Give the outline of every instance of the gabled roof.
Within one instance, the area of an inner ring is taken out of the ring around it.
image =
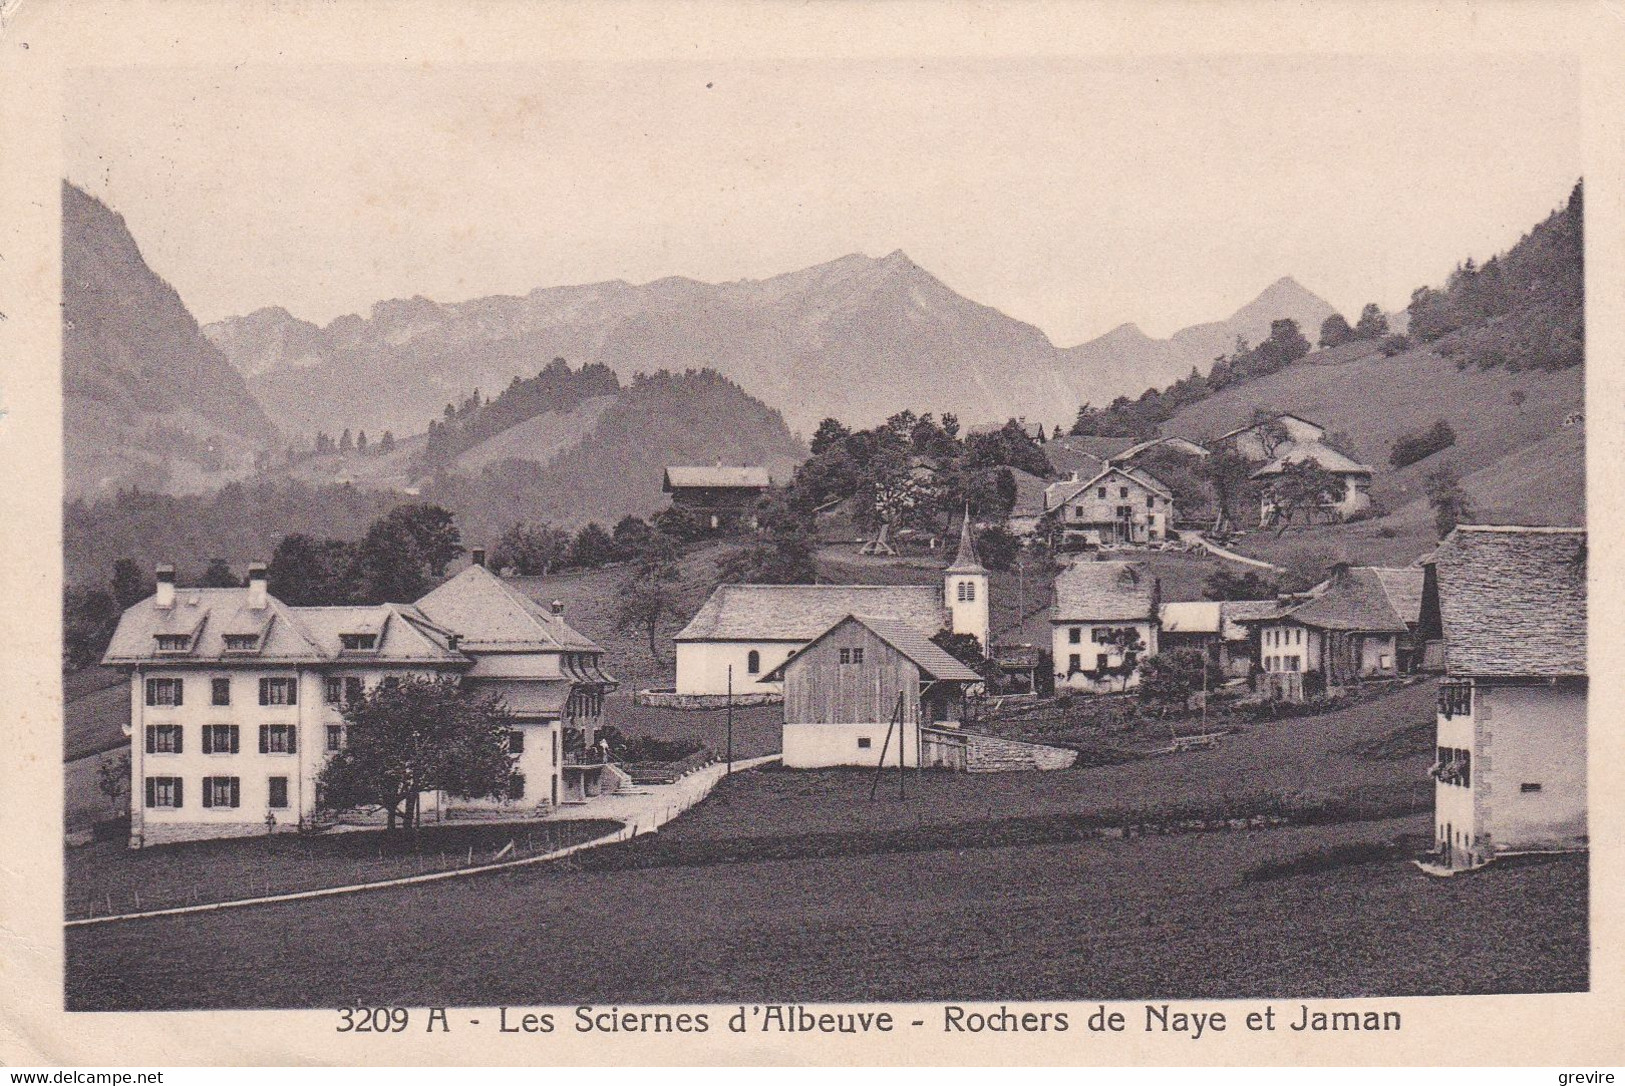
[[[268,594],[264,608],[248,607],[249,589],[239,588],[177,588],[173,609],[158,609],[152,596],[125,610],[102,662],[111,665],[157,662],[245,662],[265,664],[323,664],[345,659],[464,665],[469,659],[449,646],[449,637],[409,605],[389,604],[367,607],[290,607]],[[156,652],[155,634],[195,629],[198,633],[189,653]],[[377,651],[362,653],[343,651],[340,633],[372,632],[379,638]],[[226,650],[224,636],[258,633],[261,637],[255,650]]]
[[[1278,616],[1281,612],[1281,608],[1277,600],[1249,600],[1223,601],[1221,605],[1223,621],[1223,631],[1225,640],[1245,640],[1248,636],[1246,623],[1264,620]]]
[[[1178,452],[1201,458],[1211,455],[1210,450],[1185,438],[1173,436],[1154,438],[1139,442],[1110,457],[1110,461],[1116,463],[1124,463],[1146,451],[1159,446],[1165,446]]]
[[[1444,633],[1447,674],[1466,677],[1557,678],[1584,676],[1587,672],[1587,539],[1585,529],[1539,527],[1459,525],[1433,554]]]
[[[1044,479],[1018,468],[1010,467],[1010,471],[1016,484],[1016,498],[1010,513],[1011,517],[1040,516],[1045,512],[1045,496],[1049,484]]]
[[[946,613],[940,587],[891,585],[724,585],[719,585],[687,626],[674,637],[677,642],[714,640],[809,642],[849,614],[887,615],[931,635],[946,625]]]
[[[1159,609],[1158,616],[1162,632],[1176,634],[1217,634],[1221,632],[1223,617],[1223,604],[1218,601],[1182,601],[1162,603]]]
[[[1281,618],[1322,629],[1347,632],[1407,633],[1410,625],[1394,604],[1376,570],[1370,567],[1347,567],[1335,574],[1323,591],[1313,599],[1287,611]]]
[[[767,468],[752,466],[717,466],[668,466],[664,472],[663,490],[667,492],[680,488],[735,488],[766,489],[772,484]]]
[[[564,619],[480,565],[471,565],[420,599],[415,606],[434,624],[459,633],[463,649],[495,651],[571,651],[602,652],[599,646],[569,626]]]
[[[1383,567],[1370,567],[1376,576],[1396,613],[1410,626],[1420,622],[1425,572],[1420,566],[1395,568]]]
[[[1056,483],[1046,489],[1046,509],[1056,509],[1068,503],[1088,488],[1098,485],[1101,480],[1117,474],[1171,501],[1173,497],[1172,493],[1166,486],[1149,474],[1140,469],[1126,466],[1109,465],[1094,476],[1085,480]]]
[[[871,616],[847,615],[813,638],[806,648],[792,656],[762,678],[766,681],[774,681],[783,677],[786,670],[798,661],[806,659],[813,647],[849,624],[857,624],[867,629],[915,664],[926,678],[939,681],[975,682],[981,680],[981,676],[930,640],[929,636],[910,624],[894,619]]]
[[[1312,458],[1326,471],[1336,474],[1372,474],[1373,470],[1370,466],[1362,464],[1323,444],[1307,442],[1291,445],[1287,450],[1253,473],[1252,478],[1257,478],[1280,474],[1288,463],[1301,463]]]
[[[1290,418],[1318,430],[1321,434],[1325,434],[1325,427],[1313,421],[1291,413],[1281,413],[1264,422],[1249,423],[1222,434],[1213,440],[1212,444],[1217,445],[1228,439],[1259,428],[1269,422],[1279,421]]]
[[[1042,447],[1046,457],[1055,470],[1062,473],[1076,472],[1081,478],[1097,473],[1105,465],[1107,458],[1134,444],[1131,438],[1112,438],[1093,436],[1064,435],[1060,438],[1053,438]]]
[[[1144,562],[1076,562],[1060,572],[1055,583],[1055,603],[1052,610],[1052,622],[1113,621],[1153,620],[1155,616],[1157,585]]]

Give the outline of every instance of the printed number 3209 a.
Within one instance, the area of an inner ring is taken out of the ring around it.
[[[338,1008],[341,1020],[335,1032],[382,1033],[399,1033],[407,1029],[410,1014],[406,1008],[389,1007],[366,1008],[362,1007]]]

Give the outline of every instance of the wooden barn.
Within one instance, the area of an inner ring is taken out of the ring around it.
[[[965,688],[983,678],[930,640],[925,633],[901,620],[847,615],[766,676],[768,680],[783,679],[785,693],[784,710],[783,765],[792,768],[877,765],[891,733],[887,764],[919,765],[921,727],[963,721]]]
[[[752,466],[717,466],[670,466],[665,469],[662,491],[671,495],[672,507],[690,512],[707,530],[723,532],[758,528],[757,503],[772,485],[767,468]]]

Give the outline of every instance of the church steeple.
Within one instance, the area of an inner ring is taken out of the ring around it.
[[[957,553],[953,562],[947,569],[947,573],[978,573],[983,574],[987,572],[980,562],[974,546],[968,503],[965,510]]]

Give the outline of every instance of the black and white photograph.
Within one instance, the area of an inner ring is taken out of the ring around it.
[[[820,1005],[892,1005],[938,1035],[1014,1029],[1024,1004],[1056,1006],[1062,1031],[1119,1002],[1142,1037],[1187,1031],[1181,1004],[1267,1003],[1282,1038],[1416,1032],[1428,997],[1582,996],[1595,990],[1593,873],[1588,722],[1609,717],[1588,695],[1587,364],[1588,165],[1586,68],[1558,49],[1236,48],[1223,51],[945,48],[928,49],[509,51],[489,61],[222,48],[222,55],[61,63],[59,108],[60,356],[40,361],[60,397],[59,584],[7,601],[37,618],[60,610],[61,810],[35,809],[27,829],[62,865],[35,905],[60,910],[63,1012],[306,1011],[490,1007],[559,1029],[658,1034],[847,1029],[860,1006],[813,1027]],[[367,5],[336,5],[334,24],[374,26]]]

